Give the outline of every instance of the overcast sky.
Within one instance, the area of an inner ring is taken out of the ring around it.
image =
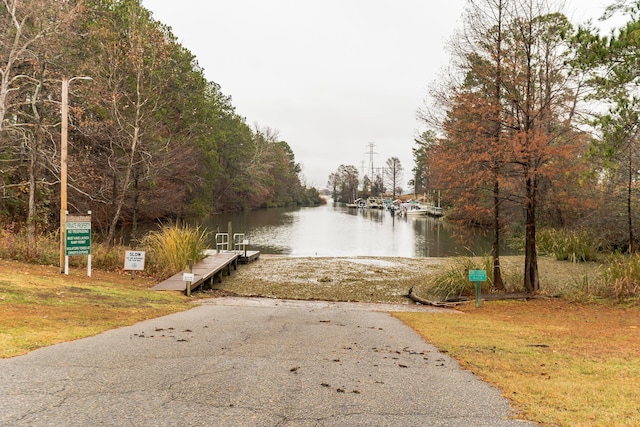
[[[416,119],[416,111],[422,104],[428,86],[437,78],[450,59],[444,45],[459,26],[465,0],[143,0],[144,6],[152,11],[154,18],[170,26],[178,41],[195,55],[207,79],[221,85],[223,93],[230,96],[238,114],[246,118],[248,125],[273,128],[291,146],[308,185],[324,188],[330,173],[343,164],[369,169],[372,142],[375,167],[383,167],[389,157],[398,157],[404,169],[403,186],[411,178],[413,138],[424,129]],[[612,0],[569,0],[565,12],[575,24],[598,17]]]

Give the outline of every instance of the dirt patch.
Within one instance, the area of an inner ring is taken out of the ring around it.
[[[259,296],[275,298],[338,301],[354,301],[399,304],[414,304],[406,297],[409,287],[422,284],[429,275],[446,264],[446,260],[437,258],[387,258],[370,257],[330,258],[314,257],[310,258],[262,255],[258,261],[248,265],[239,267],[229,278],[225,277],[222,283],[215,286],[217,291],[227,291],[242,296]]]
[[[220,284],[216,284],[215,289],[241,296],[259,296],[271,298],[336,301],[353,301],[398,304],[414,304],[407,296],[410,287],[420,296],[427,292],[429,278],[460,260],[456,258],[351,257],[338,258],[322,257],[292,257],[277,255],[261,255],[259,260],[250,264],[241,266]],[[557,295],[581,282],[581,277],[597,277],[599,265],[595,264],[574,264],[540,257],[539,262],[540,279],[542,292],[548,295]],[[522,293],[524,256],[501,257],[503,277],[510,285],[508,289]]]

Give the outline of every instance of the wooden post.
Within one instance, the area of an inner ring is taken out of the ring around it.
[[[68,115],[68,82],[67,78],[62,78],[62,93],[61,124],[61,149],[60,192],[61,201],[60,208],[60,272],[68,275],[68,267],[66,267],[67,258],[65,257],[66,253],[66,228],[67,194],[67,149]]]
[[[191,296],[191,286],[192,282],[191,281],[187,281],[186,284],[186,288],[187,296]],[[193,264],[193,260],[192,259],[188,259],[188,272],[191,273],[192,273]]]
[[[233,250],[233,246],[232,237],[233,236],[232,231],[232,223],[230,220],[228,223],[228,238],[227,251],[231,251]]]
[[[90,277],[92,276],[92,261],[91,248],[89,251],[87,265],[87,276]],[[91,216],[92,212],[90,209],[88,212],[89,219],[90,225],[91,223]],[[91,238],[90,240],[90,247],[91,245]]]

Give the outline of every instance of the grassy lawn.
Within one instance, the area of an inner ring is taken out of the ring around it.
[[[155,292],[148,289],[156,283],[148,279],[137,277],[132,281],[131,276],[93,271],[90,279],[84,270],[72,270],[68,276],[60,274],[58,267],[28,265],[10,261],[0,260],[0,357],[5,358],[20,355],[41,347],[94,335],[103,331],[190,308],[189,299],[178,293]]]
[[[523,418],[547,425],[578,426],[640,426],[640,309],[605,306],[574,304],[558,300],[536,300],[527,302],[484,302],[481,308],[470,305],[460,309],[464,315],[409,313],[394,313],[396,317],[409,325],[428,341],[456,359],[465,367],[502,390],[505,397],[511,400]]]

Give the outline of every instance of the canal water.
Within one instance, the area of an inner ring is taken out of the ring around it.
[[[248,250],[258,250],[265,254],[283,254],[291,256],[337,256],[438,257],[461,255],[483,255],[490,252],[491,240],[477,233],[467,231],[465,240],[455,236],[461,234],[444,220],[430,217],[395,217],[387,210],[347,208],[344,204],[329,202],[326,206],[306,208],[281,208],[265,209],[237,214],[218,214],[196,222],[213,232],[226,232],[230,221],[233,233],[244,233],[249,243]],[[215,242],[212,238],[211,247],[215,248]]]

